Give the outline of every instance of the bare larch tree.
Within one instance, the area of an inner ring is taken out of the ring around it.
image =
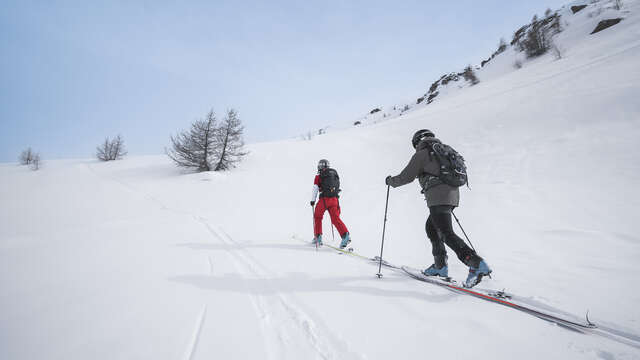
[[[215,166],[215,171],[227,170],[235,166],[247,153],[243,151],[244,144],[243,137],[243,132],[244,128],[239,118],[236,110],[230,109],[216,132],[216,136],[219,149],[219,157]]]
[[[206,119],[201,119],[194,122],[191,126],[191,130],[182,132],[171,138],[172,145],[171,149],[166,149],[167,154],[178,166],[188,168],[194,168],[200,171],[208,171],[212,170],[213,164],[217,162],[219,151],[217,144],[217,122],[215,114],[212,109],[207,115]]]
[[[34,158],[35,154],[31,147],[30,147],[23,151],[22,151],[19,157],[19,163],[22,165],[28,165],[32,163]]]
[[[19,157],[19,163],[22,165],[29,165],[31,169],[35,171],[41,168],[41,159],[40,154],[34,151],[30,147],[23,151],[22,151]]]
[[[614,0],[614,7],[616,10],[620,10],[621,9],[623,5],[622,0]]]
[[[105,161],[117,160],[122,158],[127,152],[124,146],[124,142],[121,135],[117,135],[112,141],[107,137],[103,143],[103,144],[97,147],[96,157],[100,160]]]

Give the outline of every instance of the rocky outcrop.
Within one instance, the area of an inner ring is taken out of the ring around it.
[[[535,15],[530,24],[525,25],[515,32],[511,43],[517,50],[526,53],[527,58],[530,58],[542,55],[548,51],[551,47],[551,38],[562,31],[560,21],[561,16],[557,13],[553,13],[549,9],[542,20]]]
[[[621,18],[616,18],[614,19],[608,19],[600,21],[596,27],[591,33],[592,35],[617,24],[623,19]]]
[[[571,6],[571,11],[575,14],[587,7],[587,5],[579,5],[575,6]]]

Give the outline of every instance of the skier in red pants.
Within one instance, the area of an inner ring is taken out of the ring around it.
[[[319,191],[320,197],[315,208],[314,217],[314,235],[313,244],[322,245],[322,221],[325,211],[329,211],[332,223],[338,231],[342,239],[340,246],[341,249],[345,248],[351,241],[349,232],[347,228],[340,218],[339,194],[340,190],[339,176],[336,170],[329,167],[329,160],[323,159],[318,162],[318,173],[315,177],[312,192],[312,198],[310,204],[313,207],[316,203],[316,198]]]

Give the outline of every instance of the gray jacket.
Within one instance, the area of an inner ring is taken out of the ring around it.
[[[389,179],[389,185],[395,188],[412,182],[418,178],[427,202],[427,206],[447,205],[457,207],[459,204],[459,188],[441,183],[431,186],[425,191],[430,178],[439,176],[440,167],[435,157],[430,155],[430,148],[429,144],[435,141],[439,142],[439,140],[432,138],[428,138],[419,143],[414,154],[408,164],[400,174]]]

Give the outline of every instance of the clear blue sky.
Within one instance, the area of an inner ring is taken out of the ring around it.
[[[512,1],[178,1],[4,1],[0,4],[0,161],[15,161],[21,149],[31,146],[42,153],[43,159],[92,157],[96,147],[105,137],[121,133],[131,154],[161,154],[171,135],[214,108],[220,115],[229,107],[236,108],[244,122],[247,142],[273,140],[294,136],[327,123],[354,119],[374,107],[419,97],[443,73],[460,70],[465,65],[479,62],[496,49],[500,36],[510,40],[513,31],[547,8],[557,9],[569,0]]]

